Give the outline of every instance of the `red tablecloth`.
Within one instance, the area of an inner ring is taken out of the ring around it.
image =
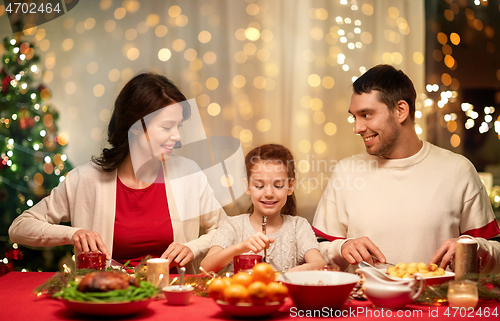
[[[0,321],[90,320],[98,320],[98,318],[78,314],[68,310],[62,302],[46,297],[37,297],[33,294],[33,290],[55,274],[46,272],[12,272],[0,278]],[[479,306],[483,313],[487,308],[490,313],[489,317],[477,315],[477,311],[473,314],[456,313],[447,307],[431,307],[409,306],[404,310],[394,311],[371,308],[370,302],[352,301],[345,304],[341,314],[342,320],[367,320],[390,319],[429,320],[498,320],[500,313],[500,303],[494,302],[481,302]],[[180,320],[187,321],[194,320],[198,321],[220,319],[233,319],[228,315],[222,312],[212,299],[199,297],[193,297],[192,303],[188,306],[178,307],[167,305],[165,299],[152,302],[146,309],[139,313],[125,318],[127,320]],[[303,315],[307,316],[307,311],[298,311],[293,305],[292,301],[288,300],[277,313],[273,314],[268,320],[295,320]],[[333,311],[323,310],[323,316],[335,316]],[[498,316],[492,315],[495,310]]]

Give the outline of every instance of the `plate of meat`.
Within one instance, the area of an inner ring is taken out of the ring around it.
[[[137,313],[145,309],[152,300],[157,290],[151,283],[144,281],[139,283],[135,278],[124,273],[114,272],[95,272],[87,274],[77,285],[73,280],[69,282],[67,286],[53,296],[58,298],[70,309],[81,314],[107,316],[122,316]]]

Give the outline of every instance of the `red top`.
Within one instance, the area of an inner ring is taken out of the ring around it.
[[[166,191],[161,170],[156,182],[143,189],[136,189],[130,188],[123,184],[119,178],[117,180],[117,187],[116,208],[114,229],[113,252],[113,259],[123,264],[130,260],[130,265],[135,266],[147,255],[154,257],[160,257],[163,253],[173,241],[173,230],[166,195]]]

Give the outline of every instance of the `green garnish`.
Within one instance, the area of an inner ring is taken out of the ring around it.
[[[67,300],[87,302],[99,302],[103,303],[118,302],[126,302],[137,301],[153,297],[157,292],[157,288],[153,286],[150,282],[142,281],[138,287],[131,285],[126,289],[114,290],[106,292],[81,292],[77,290],[77,284],[73,281],[68,282],[68,286],[53,294],[54,299],[58,297]]]

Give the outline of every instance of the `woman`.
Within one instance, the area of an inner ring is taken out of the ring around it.
[[[211,239],[220,221],[227,217],[216,200],[205,176],[193,161],[170,155],[175,147],[180,147],[180,136],[179,129],[182,123],[190,117],[190,108],[184,95],[166,77],[151,73],[143,73],[130,80],[118,95],[108,129],[109,148],[104,148],[100,157],[92,157],[93,161],[72,170],[58,187],[54,188],[50,195],[15,219],[8,232],[13,242],[34,246],[49,246],[73,244],[78,252],[103,252],[107,259],[124,263],[130,259],[134,266],[146,255],[167,258],[175,264],[184,266],[196,258],[204,255],[210,247]],[[208,233],[199,237],[200,227]],[[69,221],[72,227],[58,224]],[[191,263],[187,269],[194,272]]]

